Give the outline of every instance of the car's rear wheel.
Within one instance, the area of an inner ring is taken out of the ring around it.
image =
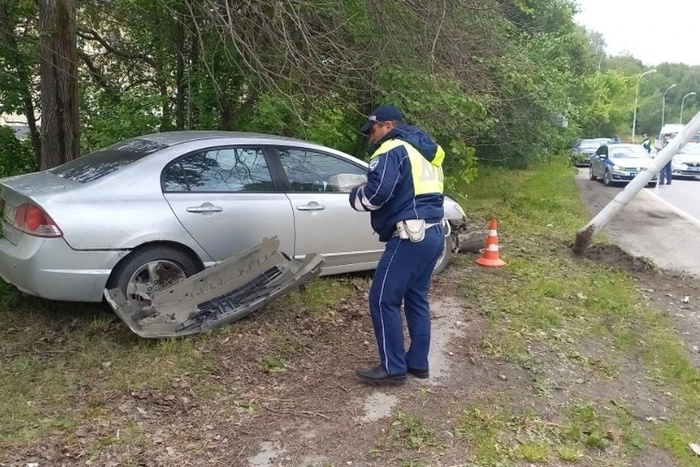
[[[591,165],[589,168],[589,180],[595,181],[598,178],[594,175],[593,171],[593,167]]]
[[[202,267],[190,255],[173,247],[161,245],[153,245],[133,252],[122,261],[113,272],[110,281],[110,288],[119,288],[128,300],[149,301],[155,292],[162,290],[200,271]]]
[[[452,234],[444,237],[444,244],[443,249],[433,271],[433,275],[437,275],[442,273],[446,269],[450,262],[453,256],[454,238],[453,240]]]
[[[606,186],[610,186],[612,183],[612,176],[610,172],[611,171],[606,170],[603,177],[603,184]]]

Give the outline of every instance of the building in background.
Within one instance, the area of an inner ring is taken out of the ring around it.
[[[16,137],[20,140],[24,140],[28,138],[30,132],[28,124],[26,119],[23,115],[11,114],[0,114],[0,126],[6,126],[12,129]]]

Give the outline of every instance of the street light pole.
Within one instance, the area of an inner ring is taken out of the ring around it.
[[[666,93],[677,85],[678,84],[674,83],[668,88],[666,90],[663,94],[662,111],[662,121],[661,128],[663,128],[665,120],[665,101]]]
[[[641,79],[647,74],[657,72],[656,68],[648,71],[641,74],[637,82],[635,98],[634,113],[633,123],[632,136],[632,140],[635,140],[636,129],[637,107],[638,100],[639,86]]]
[[[679,123],[682,124],[682,120],[684,104],[686,97],[697,94],[695,93],[697,92],[690,92],[683,97],[682,102],[680,114],[680,119]]]

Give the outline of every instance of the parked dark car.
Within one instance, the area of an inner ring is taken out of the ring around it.
[[[610,140],[606,138],[596,138],[594,139],[579,139],[572,148],[571,153],[571,162],[577,167],[586,167],[590,166],[592,157],[601,145],[610,143]]]

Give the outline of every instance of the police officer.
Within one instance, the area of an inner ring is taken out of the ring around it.
[[[360,378],[371,383],[400,382],[405,380],[408,373],[425,380],[429,375],[428,357],[431,329],[428,295],[434,268],[444,246],[444,233],[442,225],[444,214],[443,175],[442,166],[445,156],[444,150],[423,130],[407,124],[401,111],[394,106],[384,105],[377,108],[361,128],[361,132],[370,136],[370,160],[367,183],[352,190],[349,201],[355,210],[371,212],[371,226],[386,246],[374,275],[369,297],[369,306],[380,357],[379,365],[356,372]],[[403,301],[410,338],[410,348],[405,351],[401,310]]]
[[[652,144],[651,140],[646,133],[645,135],[644,133],[643,138],[644,138],[642,144],[641,144],[644,149],[649,153],[650,153],[652,148]]]

